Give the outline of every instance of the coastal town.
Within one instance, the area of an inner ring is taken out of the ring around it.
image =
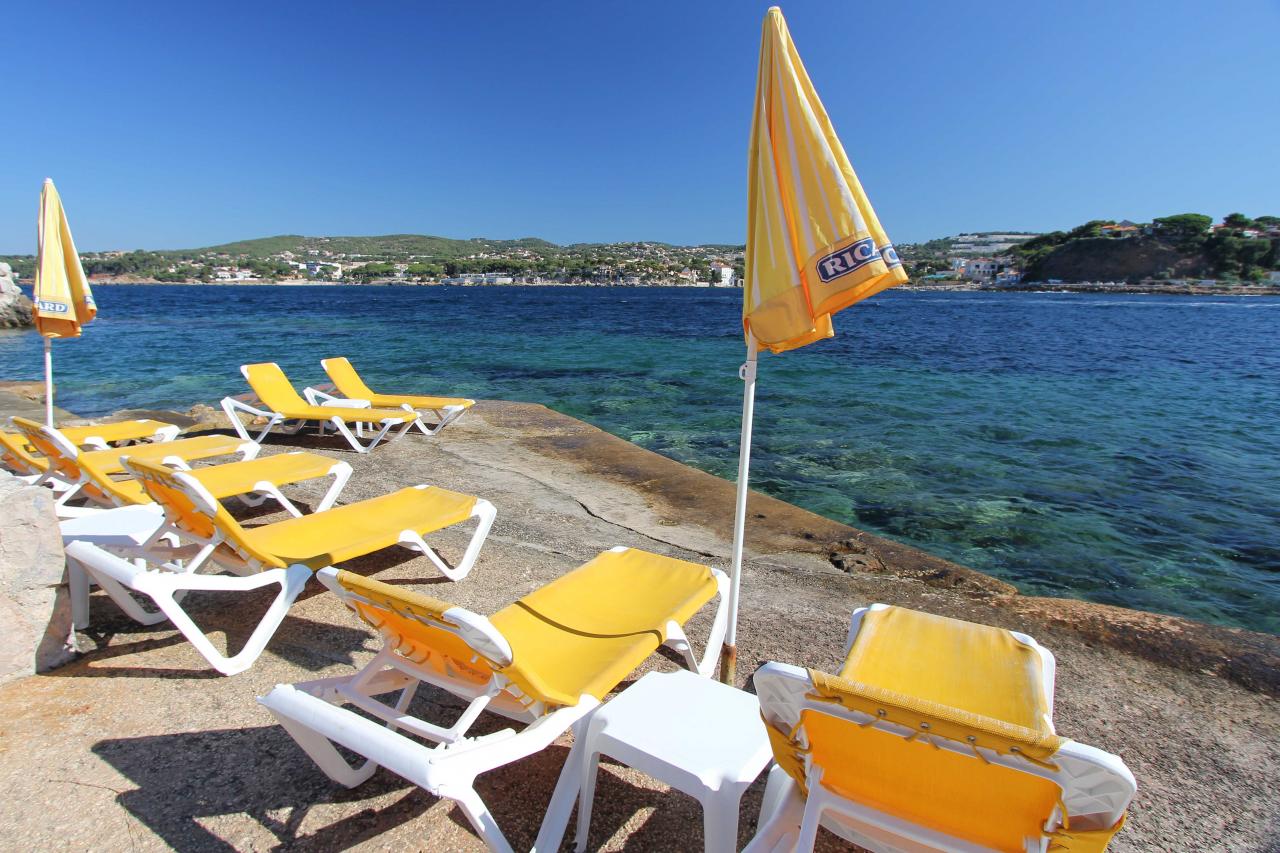
[[[535,237],[512,240],[456,239],[419,235],[392,235],[377,237],[269,237],[192,250],[82,252],[82,262],[94,283],[266,284],[533,285],[741,287],[744,271],[744,246],[720,244],[681,246],[645,241],[561,246]],[[1280,217],[1262,216],[1252,219],[1234,212],[1218,223],[1201,214],[1179,214],[1146,222],[1094,220],[1065,232],[975,232],[897,246],[915,288],[963,290],[1051,290],[1192,293],[1273,293],[1280,289]],[[17,280],[29,282],[34,260],[29,255],[0,257],[11,265]]]

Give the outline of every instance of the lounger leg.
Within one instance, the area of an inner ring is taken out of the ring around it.
[[[477,499],[471,516],[479,519],[478,525],[457,568],[449,567],[415,531],[407,530],[401,533],[399,544],[421,553],[428,558],[441,574],[453,581],[461,580],[469,574],[485,541],[496,516],[496,508],[487,500]]]
[[[322,735],[283,716],[273,710],[273,714],[285,730],[299,745],[319,768],[332,780],[348,788],[353,788],[366,781],[377,771],[379,765],[368,759],[353,767],[336,749],[331,741]]]
[[[312,573],[309,568],[296,564],[283,570],[273,570],[245,578],[234,579],[195,575],[158,579],[148,591],[162,612],[215,669],[227,675],[233,675],[248,669],[263,651]],[[191,589],[217,590],[231,584],[237,591],[251,589],[272,583],[280,584],[280,590],[239,653],[229,657],[220,653],[175,599],[175,591]],[[157,587],[169,586],[167,591]]]
[[[809,795],[806,799],[803,815],[794,849],[799,853],[806,853],[814,848],[823,810],[822,801],[822,792],[820,786],[820,769],[815,769],[815,772],[811,772],[808,781]]]
[[[431,436],[437,435],[443,428],[460,418],[466,411],[466,407],[460,406],[448,406],[442,409],[430,411],[439,419],[434,428],[428,428],[420,416],[415,420],[414,424],[424,435]],[[412,408],[405,404],[404,408]]]
[[[315,508],[316,512],[325,511],[332,507],[343,490],[352,475],[353,469],[349,463],[343,462],[337,462],[331,472],[334,477],[334,481],[325,495]]]
[[[230,398],[224,398],[221,404],[221,406],[229,421],[232,427],[242,440],[252,440],[250,435],[239,417],[233,404]]]
[[[345,439],[355,452],[360,453],[365,453],[372,449],[390,426],[384,427],[383,432],[372,442],[367,447],[361,444],[357,437],[353,434],[349,427],[339,418],[335,416],[331,421],[336,431]],[[323,421],[321,428],[323,431]]]
[[[442,796],[448,797],[457,803],[483,841],[496,853],[513,853],[512,849],[487,807],[472,786],[465,789],[451,787],[440,792]]]
[[[531,853],[555,853],[560,849],[580,788],[583,756],[588,738],[587,731],[594,714],[589,713],[572,724],[574,742],[563,766]],[[580,832],[578,838],[586,838]]]
[[[166,621],[166,615],[162,612],[153,612],[145,610],[129,593],[128,589],[113,576],[88,563],[69,560],[69,565],[74,561],[80,568],[80,575],[83,580],[83,593],[76,592],[74,580],[72,591],[73,611],[73,620],[75,616],[74,610],[78,598],[83,607],[83,624],[76,619],[77,630],[89,626],[89,584],[90,580],[96,583],[128,617],[142,625],[151,626]],[[119,559],[122,564],[126,562],[122,559],[108,554],[108,558]]]
[[[744,849],[743,853],[770,853],[777,850],[792,850],[795,846],[795,842],[803,817],[805,802],[797,785],[781,767],[775,765],[770,772],[755,835]]]

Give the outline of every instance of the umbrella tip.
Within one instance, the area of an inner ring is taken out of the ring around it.
[[[769,15],[782,15],[781,7],[775,5],[768,8],[767,13]]]
[[[52,184],[53,182],[51,177],[47,177],[43,180],[45,184]]]

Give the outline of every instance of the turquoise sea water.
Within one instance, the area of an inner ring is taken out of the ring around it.
[[[1280,633],[1280,299],[904,292],[891,291],[838,315],[838,337],[786,355],[761,357],[752,483],[757,488],[831,517],[907,542],[1016,583],[1023,591],[1073,596]],[[319,358],[347,354],[376,387],[541,402],[663,454],[731,479],[735,472],[742,385],[735,374],[743,355],[737,291],[653,289],[112,286],[99,288],[100,317],[79,340],[54,343],[60,405],[87,416],[127,407],[184,407],[245,390],[236,367],[247,360],[279,360],[299,385],[323,380]],[[0,333],[0,376],[35,379],[41,375],[40,339],[32,333]]]

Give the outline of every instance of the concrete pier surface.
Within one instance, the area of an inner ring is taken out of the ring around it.
[[[231,679],[215,674],[175,630],[135,625],[98,592],[83,656],[64,668],[0,685],[0,846],[6,849],[255,850],[268,848],[482,850],[459,811],[385,770],[351,791],[329,782],[255,700],[276,684],[348,673],[376,651],[377,640],[317,583],[305,591],[256,666]],[[1058,664],[1055,720],[1060,734],[1122,755],[1139,780],[1139,793],[1112,850],[1274,850],[1280,825],[1280,642],[1277,637],[1082,602],[1021,596],[1008,584],[757,494],[751,500],[739,639],[739,686],[750,689],[750,676],[763,661],[776,660],[831,670],[837,666],[851,610],[878,601],[1025,631],[1056,653]],[[734,485],[677,463],[538,405],[485,401],[435,439],[414,435],[365,455],[352,454],[338,438],[269,438],[263,454],[302,447],[349,461],[355,469],[344,503],[428,482],[485,497],[498,507],[497,521],[471,575],[457,584],[443,580],[426,559],[394,548],[346,567],[488,614],[614,545],[628,545],[727,568]],[[685,850],[702,846],[698,804],[625,767],[603,764],[592,822],[590,849]],[[567,735],[538,755],[480,777],[478,788],[516,849],[530,847],[571,740]],[[272,596],[269,588],[260,595],[191,595],[186,601],[199,622],[238,647]],[[751,837],[763,789],[763,779],[744,798],[739,846]],[[461,556],[470,528],[429,536],[451,562]],[[460,704],[424,689],[414,702],[460,709]],[[700,645],[711,620],[701,613],[689,632]],[[644,669],[675,669],[673,661],[656,654]],[[319,488],[295,490],[305,503],[319,500]],[[843,844],[823,834],[822,849],[841,849]]]

